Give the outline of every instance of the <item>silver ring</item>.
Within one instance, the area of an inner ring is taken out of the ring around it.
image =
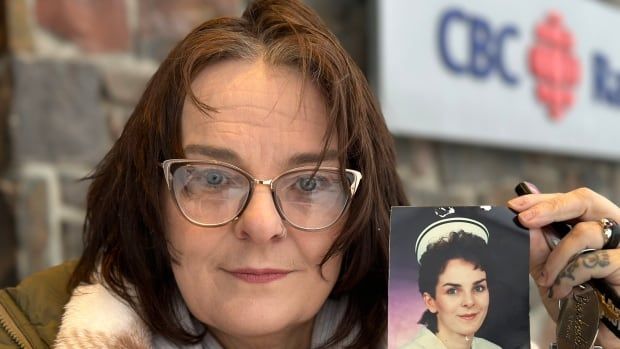
[[[613,249],[617,248],[620,244],[620,228],[617,222],[612,219],[608,218],[602,218],[600,221],[604,243],[601,249]]]
[[[601,227],[602,225],[603,246],[607,244],[610,239],[612,235],[613,222],[606,218],[602,218],[600,221]]]

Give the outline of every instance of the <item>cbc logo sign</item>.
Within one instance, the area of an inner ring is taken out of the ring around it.
[[[449,9],[442,14],[439,23],[439,52],[441,60],[446,67],[455,74],[468,74],[477,79],[486,79],[492,76],[496,76],[507,85],[514,86],[519,85],[519,76],[506,65],[506,47],[514,40],[519,39],[519,29],[513,25],[493,26],[483,17],[465,13],[458,9]],[[551,12],[536,27],[534,31],[535,42],[528,53],[529,68],[535,81],[535,97],[546,107],[551,118],[558,120],[574,102],[573,90],[580,81],[581,73],[580,61],[572,54],[574,39],[570,31],[565,26],[559,13]],[[454,51],[450,44],[450,36],[456,31],[466,33],[467,49],[465,58]]]
[[[567,108],[571,107],[574,100],[573,89],[579,81],[581,76],[581,68],[579,60],[572,53],[574,39],[570,31],[565,27],[561,17],[558,13],[553,12],[548,14],[544,21],[538,24],[535,31],[536,39],[535,45],[529,50],[529,62],[530,68],[536,80],[536,96],[540,102],[546,105],[550,116],[554,119],[559,119]]]
[[[508,41],[518,37],[519,33],[517,27],[509,25],[499,28],[492,28],[484,18],[476,16],[468,15],[456,8],[445,12],[440,20],[439,29],[439,49],[442,61],[453,72],[459,74],[468,73],[479,79],[484,79],[496,72],[506,84],[514,85],[518,83],[518,78],[504,64],[504,48]],[[464,27],[468,33],[469,47],[469,59],[459,61],[453,56],[448,43],[450,31],[457,26]]]

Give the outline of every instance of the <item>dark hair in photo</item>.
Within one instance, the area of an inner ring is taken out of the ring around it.
[[[251,3],[240,18],[219,18],[207,21],[196,28],[172,50],[151,79],[119,138],[91,175],[92,182],[88,191],[83,254],[71,279],[70,288],[92,280],[93,273],[98,273],[105,284],[133,308],[152,331],[179,343],[197,343],[204,334],[189,333],[180,324],[174,301],[180,297],[171,268],[172,260],[163,223],[164,178],[159,162],[172,158],[184,158],[181,139],[181,115],[185,100],[194,103],[206,113],[217,110],[197,100],[190,87],[192,80],[207,66],[226,59],[263,60],[272,66],[295,66],[306,80],[312,81],[324,95],[328,111],[328,126],[324,138],[324,153],[332,136],[337,138],[340,167],[357,169],[363,173],[363,180],[348,209],[343,230],[321,263],[337,253],[343,254],[343,262],[339,277],[330,297],[348,296],[348,305],[345,315],[326,347],[352,335],[352,348],[375,347],[384,340],[387,324],[388,244],[390,207],[408,204],[396,171],[394,142],[387,128],[376,99],[362,73],[316,13],[297,0],[266,0]]]
[[[418,278],[418,285],[420,294],[428,293],[431,297],[435,298],[436,294],[436,288],[439,277],[444,271],[449,261],[457,259],[462,259],[474,265],[474,269],[479,269],[486,272],[488,268],[487,245],[483,239],[477,236],[462,230],[450,233],[449,237],[438,241],[428,246],[427,251],[421,256]],[[418,323],[424,325],[434,333],[438,333],[436,314],[431,312],[427,309],[423,314]]]

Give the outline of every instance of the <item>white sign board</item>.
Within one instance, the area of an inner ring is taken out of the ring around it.
[[[474,143],[620,160],[620,13],[615,7],[594,1],[578,0],[499,1],[493,0],[379,0],[379,48],[379,94],[389,127],[394,134]]]

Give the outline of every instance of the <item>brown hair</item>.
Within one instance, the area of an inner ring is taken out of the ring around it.
[[[190,88],[191,82],[202,69],[216,61],[230,58],[261,59],[272,65],[296,66],[306,79],[311,79],[323,94],[328,105],[329,115],[324,151],[332,134],[338,138],[340,168],[353,168],[362,171],[363,181],[350,206],[345,227],[323,261],[336,253],[343,253],[342,270],[330,297],[347,295],[349,303],[344,317],[326,347],[333,345],[350,336],[354,339],[351,348],[375,347],[384,340],[387,323],[388,241],[390,206],[407,204],[396,172],[394,145],[377,103],[362,73],[318,16],[299,1],[281,0],[266,0],[252,2],[240,18],[220,18],[207,21],[195,29],[172,50],[151,79],[120,137],[94,171],[88,194],[85,230],[85,249],[71,280],[70,287],[89,281],[99,266],[101,277],[113,291],[129,303],[151,330],[177,342],[197,343],[203,334],[188,333],[181,325],[172,300],[180,295],[170,266],[172,261],[163,227],[161,207],[163,175],[158,163],[166,159],[184,157],[181,145],[181,118],[183,103],[188,98],[206,112],[215,110],[198,101]]]

